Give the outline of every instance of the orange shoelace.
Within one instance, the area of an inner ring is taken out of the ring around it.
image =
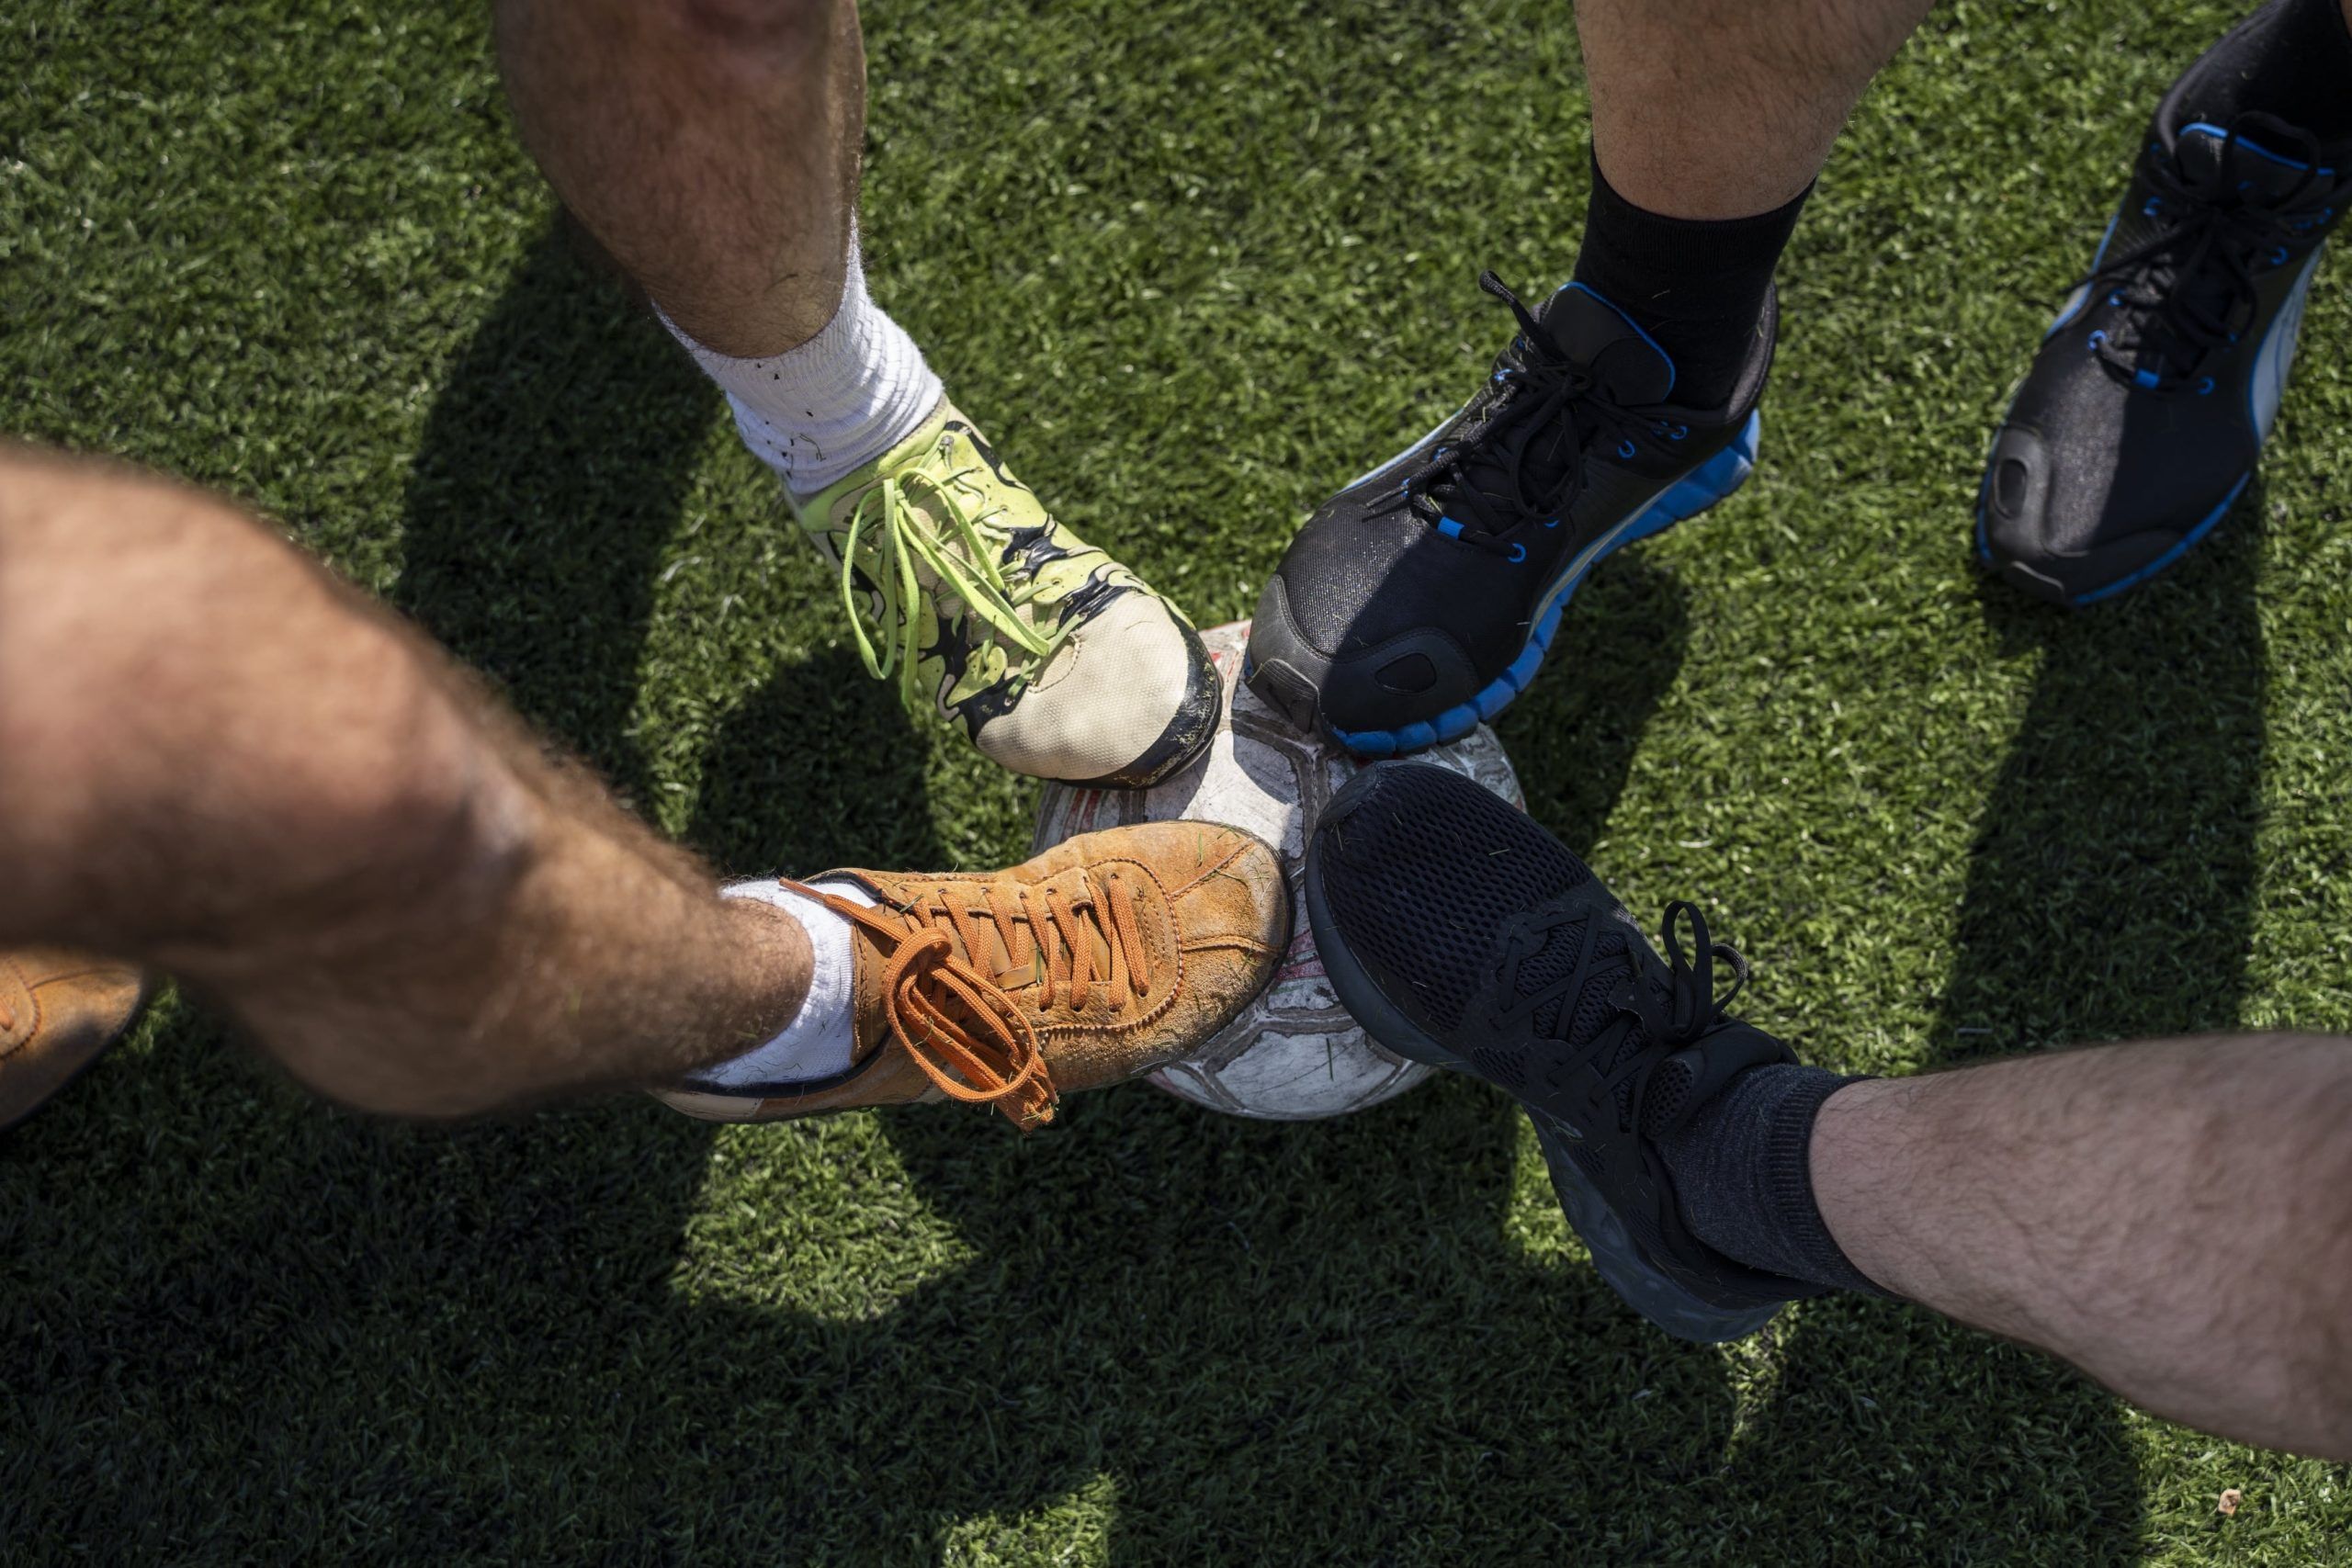
[[[1116,872],[1089,879],[1079,897],[1035,885],[944,883],[932,886],[913,904],[868,906],[787,883],[873,934],[889,955],[880,984],[887,1023],[913,1061],[943,1093],[961,1102],[990,1104],[1023,1128],[1051,1122],[1057,1098],[1031,1020],[1004,989],[1008,976],[1038,984],[1037,1010],[1051,1008],[1058,997],[1071,1009],[1082,1009],[1099,986],[1121,1007],[1149,993],[1152,976],[1131,889]],[[973,962],[992,930],[1009,960],[1005,970],[987,975]],[[1113,953],[1108,973],[1095,975],[1097,933]]]

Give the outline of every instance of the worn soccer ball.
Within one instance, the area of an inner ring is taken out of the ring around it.
[[[1179,1098],[1230,1114],[1280,1121],[1321,1119],[1358,1111],[1391,1099],[1423,1080],[1433,1069],[1390,1053],[1371,1040],[1340,1006],[1325,976],[1306,911],[1302,880],[1305,849],[1323,806],[1362,764],[1329,739],[1301,734],[1238,681],[1250,626],[1245,622],[1208,629],[1202,638],[1222,679],[1225,719],[1205,755],[1169,780],[1148,790],[1112,790],[1047,783],[1041,801],[1033,853],[1085,831],[1168,818],[1209,820],[1248,829],[1280,851],[1293,900],[1295,935],[1275,976],[1256,1000],[1193,1054],[1154,1073],[1150,1081]],[[1466,737],[1415,758],[1468,774],[1514,805],[1525,804],[1513,769],[1492,731],[1482,725]]]

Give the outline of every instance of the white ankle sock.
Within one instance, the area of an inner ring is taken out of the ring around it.
[[[663,316],[664,323],[728,396],[740,434],[752,451],[776,470],[795,497],[810,497],[913,434],[942,399],[942,386],[910,335],[875,305],[866,289],[857,237],[853,231],[846,290],[835,317],[814,339],[780,355],[763,358],[735,358],[700,345]]]
[[[787,911],[800,922],[808,936],[813,961],[808,993],[789,1026],[767,1043],[740,1055],[700,1068],[684,1087],[729,1089],[755,1084],[813,1080],[843,1072],[852,1065],[854,1049],[854,957],[850,922],[826,907],[770,880],[740,883],[721,889],[722,897],[754,898]],[[864,889],[843,880],[810,885],[868,908],[875,901]]]

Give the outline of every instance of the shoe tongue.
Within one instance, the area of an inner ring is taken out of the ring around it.
[[[1615,306],[1582,284],[1571,283],[1554,293],[1540,313],[1540,321],[1558,350],[1572,360],[1590,368],[1609,397],[1620,404],[1637,407],[1665,402],[1672,389],[1676,371],[1669,357]]]
[[[2309,165],[2290,152],[2278,151],[2242,132],[2233,143],[2225,128],[2199,120],[2182,128],[2175,137],[2173,152],[2185,176],[2199,185],[2222,184],[2224,189],[2248,188],[2276,196],[2293,190],[2306,180]],[[2334,171],[2322,169],[2323,177]]]

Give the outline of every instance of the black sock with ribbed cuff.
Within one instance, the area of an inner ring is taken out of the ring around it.
[[[2352,37],[2338,0],[2273,0],[2210,49],[2188,73],[2194,79],[2184,99],[2185,117],[2225,127],[2242,111],[2260,111],[2291,123],[2327,145],[2352,140]]]
[[[1669,1175],[1683,1224],[1703,1244],[1747,1267],[1827,1288],[1888,1294],[1855,1268],[1830,1234],[1814,1195],[1808,1157],[1813,1131],[1821,1105],[1838,1089],[1859,1079],[1805,1065],[1756,1066],[1734,1077],[1723,1090],[1655,1141]]]
[[[1611,186],[1594,162],[1588,215],[1574,279],[1623,310],[1663,348],[1676,368],[1671,401],[1688,408],[1713,409],[1727,400],[1750,359],[1753,342],[1777,265],[1813,187],[1779,208],[1755,216],[1722,220],[1694,220],[1660,216],[1633,204]]]

